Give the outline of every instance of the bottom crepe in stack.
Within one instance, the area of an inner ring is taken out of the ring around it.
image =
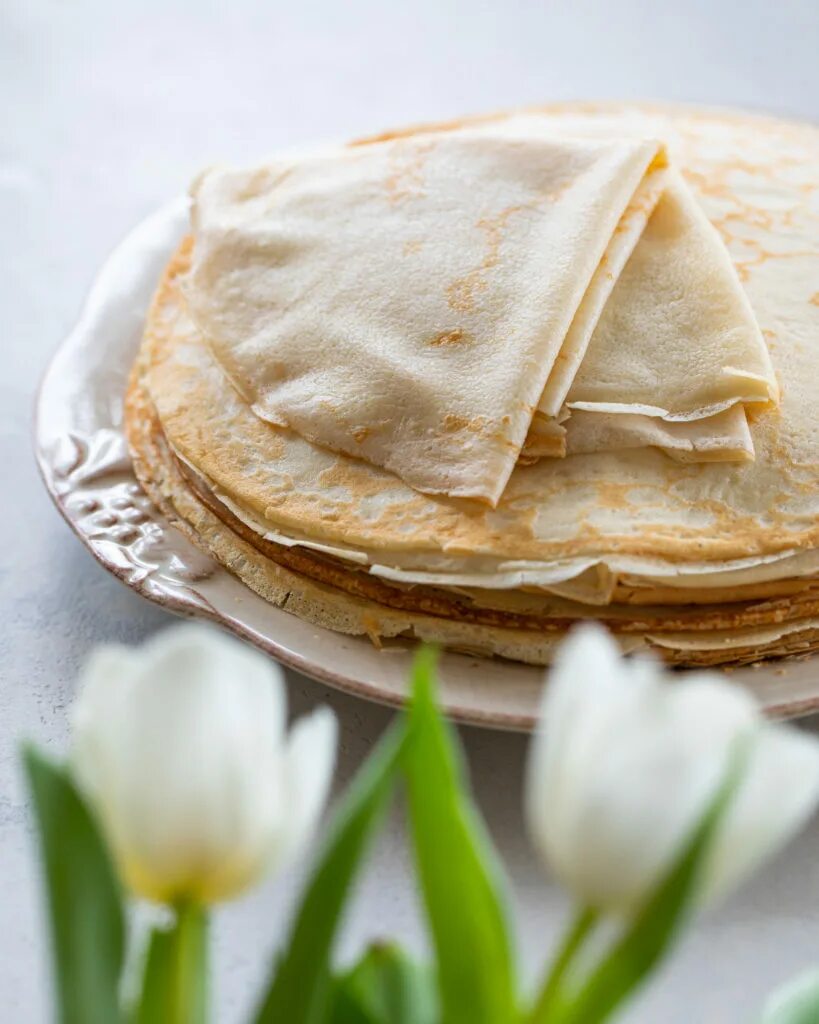
[[[545,664],[558,640],[579,619],[605,620],[626,650],[650,647],[677,664],[737,664],[819,648],[819,428],[815,414],[819,353],[819,130],[766,119],[678,109],[574,106],[545,109],[556,124],[621,124],[623,132],[663,139],[708,218],[722,234],[768,346],[781,390],[781,405],[750,418],[755,461],[680,463],[653,447],[579,453],[517,466],[496,506],[416,492],[387,470],[326,449],[257,417],[226,377],[187,310],[183,282],[192,257],[190,239],[174,255],[155,298],[127,400],[127,426],[138,477],[154,500],[189,536],[269,601],[316,624],[381,642],[394,637],[433,639],[455,649]]]

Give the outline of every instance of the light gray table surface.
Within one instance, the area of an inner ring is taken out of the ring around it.
[[[558,98],[657,98],[761,108],[819,121],[819,7],[811,0],[665,2],[586,0],[475,0],[235,2],[0,0],[0,314],[2,353],[0,391],[0,1020],[12,1022],[49,1020],[47,963],[31,823],[18,765],[18,741],[32,736],[56,753],[64,750],[76,667],[94,643],[106,640],[138,641],[166,625],[169,617],[129,592],[93,562],[50,505],[34,468],[30,437],[32,395],[49,354],[69,329],[96,268],[122,234],[162,201],[180,191],[200,166],[218,159],[242,160],[297,142],[365,133],[408,122]],[[665,971],[625,1017],[629,1021],[675,1023],[752,1021],[765,992],[807,964],[819,963],[819,824],[817,818],[789,850],[722,906],[699,920]],[[530,978],[555,939],[569,909],[559,888],[542,875],[527,843],[519,807],[525,738],[486,731],[463,730],[474,787],[513,882],[519,942]],[[219,912],[214,932],[219,1024],[241,1020],[296,896],[301,873],[295,869]],[[340,954],[349,958],[368,939],[388,932],[422,949],[423,928],[416,909],[406,840],[396,815],[379,842],[344,929]],[[351,774],[391,717],[389,711],[340,695],[291,672],[289,690],[296,713],[327,701],[342,722],[339,785]]]

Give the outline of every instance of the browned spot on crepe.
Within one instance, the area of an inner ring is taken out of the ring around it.
[[[472,336],[466,331],[461,328],[456,328],[451,330],[439,332],[430,339],[429,344],[434,347],[455,346],[468,343],[472,340]]]
[[[486,272],[497,266],[500,256],[500,249],[503,239],[503,232],[511,216],[523,210],[524,206],[517,205],[506,208],[494,217],[481,218],[475,226],[485,233],[486,241],[486,253],[481,263],[466,275],[452,282],[446,290],[450,307],[458,311],[467,312],[474,309],[478,293],[487,289]]]

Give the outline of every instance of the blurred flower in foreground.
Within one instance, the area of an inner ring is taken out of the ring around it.
[[[819,1018],[819,970],[810,969],[792,979],[770,996],[764,1008],[761,1024],[814,1024]]]
[[[213,630],[201,626],[185,625],[168,629],[140,649],[109,645],[95,650],[85,668],[74,710],[72,764],[76,777],[96,809],[126,885],[144,898],[169,903],[187,900],[209,903],[233,897],[307,843],[327,798],[335,759],[336,721],[329,709],[319,709],[286,732],[286,693],[280,668],[265,656]]]
[[[600,912],[628,915],[636,910],[691,835],[725,777],[731,755],[745,742],[747,758],[737,787],[707,857],[698,895],[700,903],[733,887],[784,844],[803,823],[819,800],[819,743],[810,736],[766,721],[745,691],[712,673],[693,673],[673,678],[650,658],[623,660],[614,641],[598,626],[578,629],[563,646],[546,688],[540,727],[530,750],[525,808],[533,840],[546,861],[579,901]]]

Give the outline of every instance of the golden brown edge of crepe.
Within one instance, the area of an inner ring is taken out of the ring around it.
[[[778,527],[769,526],[761,536],[756,517],[746,516],[732,523],[730,534],[726,536],[704,538],[700,529],[690,533],[678,524],[670,533],[654,528],[650,540],[642,534],[606,534],[606,554],[614,556],[621,554],[650,558],[658,557],[658,544],[662,549],[662,559],[685,561],[693,540],[699,560],[704,559],[715,562],[758,555],[777,554],[796,548],[812,548],[819,545],[819,521],[802,530],[786,533]],[[146,331],[156,335],[159,343],[172,327],[163,323],[163,307],[170,308],[180,301],[179,279],[189,269],[194,240],[191,235],[186,235],[170,258],[160,279],[148,315]],[[548,541],[537,554],[515,550],[506,551],[506,558],[547,559],[551,557],[597,557],[600,553],[598,531],[589,531],[587,535],[559,543],[557,552]],[[286,530],[289,526],[296,528],[301,519],[291,513],[279,523]],[[354,546],[369,543],[358,536],[349,537],[344,535],[335,539]],[[753,525],[753,543],[748,545],[746,531]],[[449,549],[456,554],[460,547],[450,539]],[[463,498],[464,504],[478,504]],[[742,548],[737,547],[740,540],[745,542]],[[702,600],[714,601],[714,596]]]
[[[743,628],[796,618],[795,604],[806,602],[811,613],[819,599],[819,578],[802,577],[773,580],[736,587],[676,587],[656,582],[649,586],[619,581],[612,595],[610,606],[635,605],[645,607],[637,629],[647,624],[655,632],[659,630]],[[406,610],[425,612],[440,610],[442,598],[451,612],[454,593],[439,587],[417,584],[412,588],[420,603],[406,601],[406,588],[359,570],[351,577],[365,582],[357,584],[348,583],[353,571],[348,561],[314,554],[309,548],[299,548],[300,555],[292,566],[297,571],[325,581],[374,600]],[[179,299],[179,278],[187,270],[194,239],[187,235],[167,264],[149,312],[143,345],[146,375],[150,374],[158,352],[169,337],[167,325],[162,324],[162,311]],[[275,561],[291,564],[293,549],[268,541],[239,521],[223,502],[214,496],[204,478],[194,482],[183,465],[181,470],[219,518],[254,544]],[[650,617],[650,605],[674,605],[679,617],[673,620],[663,608],[661,620]],[[576,614],[562,619],[567,623],[589,614],[588,606],[577,605]],[[542,629],[544,621],[555,622],[561,616],[555,615],[546,619],[539,617],[528,628]],[[690,614],[684,617],[679,616],[679,607],[687,607]],[[605,619],[607,609],[602,605],[596,614]],[[714,606],[707,613],[701,610],[702,605]],[[794,597],[796,602],[775,600]],[[149,398],[152,415],[157,415]],[[702,624],[698,627],[693,626],[695,619]],[[454,601],[461,608],[464,600]],[[503,610],[504,617],[514,614]]]
[[[535,632],[508,627],[483,625],[388,608],[369,599],[353,596],[278,564],[238,535],[208,508],[182,477],[179,466],[166,444],[141,382],[142,368],[136,364],[126,400],[126,428],[136,474],[145,491],[174,527],[268,602],[315,625],[350,635],[367,635],[376,646],[391,638],[435,640],[450,649],[483,656],[495,656],[538,665],[549,664],[556,642],[565,634],[563,629]],[[652,648],[667,662],[681,666],[740,665],[756,662],[764,658],[803,655],[819,648],[819,629],[810,628],[789,634],[767,645],[726,650],[678,651],[638,642],[635,646]],[[620,634],[620,641],[629,647],[628,634]]]
[[[479,654],[493,654],[535,664],[547,664],[556,643],[575,620],[570,617],[541,618],[472,607],[430,587],[399,588],[304,549],[289,548],[267,541],[239,522],[215,497],[206,495],[184,471],[168,445],[144,382],[150,347],[146,339],[134,366],[126,400],[126,429],[137,476],[147,493],[177,528],[268,601],[312,623],[346,633],[369,636],[376,644],[386,637],[405,637],[436,640],[451,648]],[[711,606],[705,614],[694,606],[688,606],[689,616],[651,621],[649,616],[610,623],[626,646],[654,646],[638,637],[640,633],[724,629],[797,620],[819,612],[819,595],[808,583],[794,601],[745,602],[737,606]],[[693,652],[656,648],[664,659],[679,665],[744,664],[766,657],[805,653],[819,646],[819,630],[797,631],[764,646]],[[166,272],[166,278],[174,272],[175,256]]]
[[[686,588],[684,604],[690,614],[673,620],[664,609],[661,623],[649,617],[649,608],[644,606],[644,616],[635,628],[649,628],[656,632],[698,628],[707,630],[767,626],[774,622],[785,622],[818,610],[819,580],[806,577],[771,581],[743,586],[738,598],[735,588]],[[417,585],[412,588],[421,603],[407,603],[405,589],[359,570],[352,578],[364,581],[364,596],[402,609],[425,612],[440,608],[442,598],[451,612],[452,594],[439,588]],[[193,238],[186,237],[167,265],[156,292],[149,316],[143,347],[146,374],[156,349],[168,338],[165,330],[151,328],[157,318],[154,311],[162,309],[178,287],[178,278],[187,269]],[[651,587],[628,585],[621,582],[613,594],[611,604],[670,605],[681,606],[681,588],[656,584]],[[308,549],[300,549],[301,554],[295,566],[296,570],[319,580],[328,574],[327,565],[333,565],[343,572],[330,571],[331,581],[360,594],[362,584],[347,584],[352,571],[348,563],[325,556],[318,557]],[[228,509],[211,494],[206,500],[221,520],[247,535],[250,543],[262,544],[261,550],[275,561],[288,563],[290,548],[267,541],[238,521]],[[565,625],[590,612],[585,605],[577,605],[578,614],[570,617],[535,618],[534,623],[523,617],[528,628],[543,629],[545,624],[560,621]],[[156,413],[146,391],[146,401],[155,419]],[[704,604],[712,605],[707,614],[697,607]],[[806,605],[797,617],[795,607],[800,604]],[[796,601],[778,601],[774,599],[796,597]],[[606,618],[604,606],[595,614]],[[504,623],[514,614],[504,611]],[[201,495],[205,486],[203,480],[199,489]],[[157,417],[157,426],[161,433],[162,428]],[[463,600],[454,602],[462,608]]]

